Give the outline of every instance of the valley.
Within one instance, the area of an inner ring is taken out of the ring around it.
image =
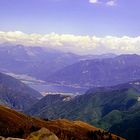
[[[0,140],[140,140],[140,0],[0,0]]]
[[[131,128],[132,124],[139,124],[140,110],[139,111],[140,103],[140,75],[139,66],[140,56],[134,54],[118,55],[107,55],[93,56],[89,55],[83,56],[78,56],[75,54],[67,53],[49,49],[44,49],[40,47],[34,48],[18,45],[13,47],[13,48],[9,46],[0,48],[0,53],[7,55],[7,59],[3,63],[4,58],[1,54],[0,67],[1,65],[0,71],[3,73],[0,73],[0,96],[1,112],[6,109],[11,112],[18,114],[13,110],[9,110],[10,108],[20,112],[25,113],[21,118],[25,119],[25,120],[19,120],[26,122],[27,117],[28,124],[34,124],[38,129],[44,127],[48,128],[62,139],[59,133],[64,137],[69,140],[68,136],[80,140],[77,134],[72,131],[79,131],[84,138],[90,140],[84,131],[87,133],[87,129],[81,132],[78,127],[82,127],[90,124],[90,128],[93,126],[112,133],[118,136],[131,140],[139,139],[140,137],[138,132],[140,129],[139,125],[134,125],[132,131]],[[18,127],[14,133],[11,130],[6,133],[5,129],[2,131],[1,136],[15,137],[24,138],[32,132],[28,128],[23,137],[17,135],[22,128],[18,128],[20,126],[15,126]],[[71,127],[71,131],[63,129],[58,133],[55,129],[59,127],[60,124],[65,127]],[[7,127],[11,127],[10,125],[11,121],[10,119]],[[61,56],[66,57],[59,61]],[[57,68],[52,70],[51,66]],[[56,122],[56,126],[52,128],[52,127]],[[77,130],[72,130],[74,126]],[[47,122],[42,122],[43,120],[47,120]],[[50,64],[47,62],[51,60]],[[16,122],[12,122],[16,125]],[[46,125],[52,125],[49,127]],[[4,132],[7,135],[3,135]],[[10,48],[11,50],[7,53]]]
[[[5,74],[13,77],[19,80],[25,84],[36,90],[42,94],[42,95],[49,94],[78,94],[76,95],[80,94],[84,94],[88,89],[88,88],[81,87],[74,85],[76,86],[72,85],[71,86],[69,85],[53,84],[51,84],[46,82],[42,80],[39,80],[33,77],[27,75],[10,73],[2,72]]]

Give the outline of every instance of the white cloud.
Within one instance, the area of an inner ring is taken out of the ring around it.
[[[115,6],[116,4],[116,0],[110,0],[106,2],[106,5],[111,6]]]
[[[22,32],[18,31],[14,31],[16,32],[0,32],[0,44],[2,44],[6,42],[9,42],[13,44],[21,44],[27,46],[35,46],[50,47],[58,49],[65,51],[69,51],[74,53],[85,54],[94,54],[111,53],[115,53],[119,54],[124,53],[136,53],[140,54],[140,36],[138,37],[131,37],[125,36],[121,37],[109,36],[104,37],[88,36],[77,36],[69,34],[57,34],[55,33],[43,35],[39,34],[26,34]]]
[[[96,3],[105,5],[110,6],[115,6],[117,4],[117,0],[108,0],[105,2],[101,0],[89,0],[89,3],[94,4],[98,4]]]
[[[99,0],[89,0],[89,2],[94,4],[99,3]]]

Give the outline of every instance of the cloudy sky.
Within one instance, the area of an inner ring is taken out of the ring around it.
[[[68,50],[72,50],[78,52],[89,52],[94,51],[94,53],[102,51],[105,52],[111,52],[115,51],[121,53],[130,53],[128,52],[136,53],[140,52],[139,46],[140,46],[140,9],[139,11],[140,1],[138,0],[0,0],[0,40],[2,43],[8,41],[32,45],[56,46],[66,49],[66,44]]]

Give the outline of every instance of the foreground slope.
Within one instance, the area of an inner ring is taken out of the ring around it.
[[[113,140],[123,140],[123,139],[119,137],[109,133],[105,132],[103,132],[103,130],[97,128],[80,121],[74,121],[62,120],[58,120],[46,121],[29,117],[23,114],[17,112],[8,108],[1,106],[0,107],[0,129],[1,127],[0,135],[6,137],[17,137],[24,138],[28,136],[31,132],[38,130],[43,127],[45,127],[51,131],[61,140],[92,140],[95,135],[97,140],[103,139],[106,140],[109,138],[110,138]]]
[[[36,102],[39,100],[37,99],[42,97],[42,95],[38,92],[36,91],[24,84],[18,80],[10,76],[0,73],[0,104],[5,104],[11,107],[16,109],[21,110],[27,109],[30,105],[32,105]]]

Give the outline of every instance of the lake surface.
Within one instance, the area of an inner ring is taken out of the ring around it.
[[[47,94],[47,92],[50,93],[48,92],[53,93],[67,93],[80,94],[84,94],[88,89],[89,88],[84,88],[80,87],[80,89],[78,86],[78,88],[66,86],[56,85],[41,84],[30,84],[29,86],[42,93],[46,92]]]

